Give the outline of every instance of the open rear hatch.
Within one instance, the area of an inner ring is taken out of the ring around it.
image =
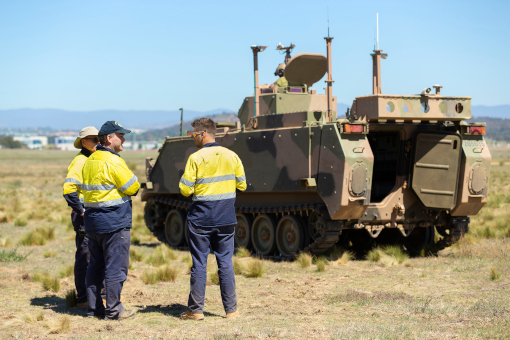
[[[461,149],[461,135],[451,134],[421,133],[416,137],[412,183],[411,185],[413,190],[425,207],[443,209],[453,209],[456,203],[457,187],[458,183]]]

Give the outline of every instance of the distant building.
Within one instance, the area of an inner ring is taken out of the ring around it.
[[[68,151],[77,150],[74,146],[74,142],[76,139],[76,137],[71,135],[66,135],[68,136],[58,136],[54,138],[54,144],[55,148],[64,151]]]
[[[43,149],[48,143],[48,137],[46,136],[15,136],[14,135],[13,140],[22,142],[28,146],[28,148],[33,149]]]

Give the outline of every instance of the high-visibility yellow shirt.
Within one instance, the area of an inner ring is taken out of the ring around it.
[[[242,162],[235,152],[220,146],[217,142],[206,144],[199,150],[191,155],[188,159],[184,173],[180,180],[179,186],[181,193],[185,196],[193,195],[193,202],[188,210],[188,220],[198,226],[221,226],[232,225],[237,223],[234,206],[236,194],[236,189],[242,191],[246,190],[246,179]]]
[[[112,232],[122,228],[130,228],[132,212],[131,203],[131,197],[138,192],[140,185],[136,177],[119,154],[112,150],[99,145],[96,150],[87,160],[83,168],[83,183],[81,188],[84,196],[84,205],[86,209],[84,221],[85,223],[85,231],[89,233],[99,233],[99,234]]]
[[[83,211],[83,204],[84,200],[82,190],[81,192],[82,178],[82,170],[86,160],[91,155],[90,151],[84,148],[73,160],[69,166],[68,171],[63,187],[63,195],[67,202],[70,207],[72,207],[75,212],[81,214]]]

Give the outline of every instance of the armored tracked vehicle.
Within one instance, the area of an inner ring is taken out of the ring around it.
[[[327,54],[301,53],[291,57],[288,48],[284,75],[288,83],[285,87],[258,84],[257,53],[265,47],[253,46],[255,65],[255,94],[244,99],[238,113],[240,124],[218,124],[216,139],[219,144],[236,152],[244,164],[248,186],[246,192],[238,193],[236,202],[237,222],[235,240],[237,246],[244,246],[263,256],[291,257],[301,251],[322,252],[336,244],[348,246],[361,255],[375,245],[402,244],[410,254],[419,254],[427,245],[442,249],[458,241],[468,230],[469,216],[477,214],[487,201],[491,156],[484,138],[485,123],[465,123],[471,116],[471,97],[443,96],[439,85],[435,85],[435,94],[429,87],[416,95],[388,95],[381,92],[381,59],[387,56],[380,50],[373,50],[373,94],[355,98],[345,115],[337,113],[337,99],[332,93],[331,54],[331,37],[326,37]],[[191,136],[166,138],[156,160],[147,159],[147,181],[141,197],[145,205],[145,223],[151,231],[164,233],[167,243],[176,248],[186,244],[185,216],[192,199],[180,195],[178,184],[189,155],[197,150]],[[326,94],[317,94],[311,86],[326,75]],[[436,232],[442,237],[434,242]]]

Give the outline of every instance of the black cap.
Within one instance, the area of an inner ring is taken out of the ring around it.
[[[126,134],[131,132],[131,130],[124,129],[117,121],[107,121],[107,122],[103,124],[100,130],[98,135],[105,135],[113,133],[122,133]]]

